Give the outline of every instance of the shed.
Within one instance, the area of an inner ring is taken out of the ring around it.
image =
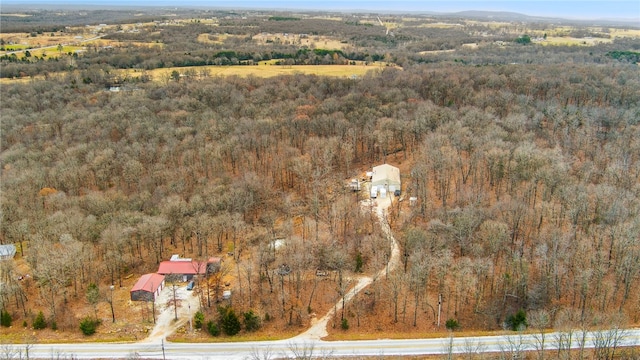
[[[354,191],[360,191],[361,187],[360,182],[358,179],[352,179],[350,185],[349,185],[351,190]]]
[[[220,269],[222,264],[222,258],[218,257],[210,257],[207,262],[206,269],[207,273],[210,274],[216,273],[221,270]]]
[[[6,244],[8,245],[0,245],[0,260],[9,260],[13,259],[16,253],[16,249],[15,245],[11,244]]]
[[[401,189],[400,173],[398,168],[388,164],[385,164],[373,167],[373,172],[371,185],[376,187],[379,189],[384,189],[388,192],[393,193],[397,190]]]
[[[151,273],[140,276],[140,278],[132,288],[130,292],[131,301],[154,301],[155,299],[160,293],[164,286],[165,282],[165,276],[155,273]]]

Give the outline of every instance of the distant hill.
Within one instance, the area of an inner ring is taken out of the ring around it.
[[[450,15],[459,16],[465,18],[477,18],[486,20],[488,19],[499,20],[518,21],[545,20],[550,20],[550,18],[540,17],[536,17],[514,12],[498,11],[489,11],[469,10],[467,11],[462,11],[449,14]]]
[[[440,16],[454,16],[462,18],[475,19],[487,21],[511,21],[534,22],[548,22],[574,24],[589,25],[593,24],[604,25],[623,25],[637,27],[639,26],[637,22],[631,19],[591,19],[587,20],[575,19],[571,19],[555,17],[531,16],[516,12],[492,11],[469,10],[452,13],[442,14]]]
[[[294,0],[275,0],[267,2],[256,0],[242,0],[234,1],[224,0],[212,2],[205,0],[188,0],[178,3],[168,0],[142,0],[134,3],[124,0],[2,0],[2,12],[33,10],[73,9],[96,10],[102,9],[115,10],[130,10],[135,8],[156,9],[169,7],[173,9],[211,9],[224,10],[235,9],[269,11],[297,11],[304,12],[311,11],[345,13],[416,14],[448,18],[452,17],[492,21],[548,22],[559,24],[628,26],[640,28],[637,18],[633,19],[635,9],[631,6],[628,13],[615,12],[617,13],[596,12],[592,9],[588,12],[577,12],[570,15],[565,12],[559,12],[553,16],[539,16],[527,15],[522,12],[534,11],[534,6],[544,9],[548,12],[554,10],[545,8],[542,4],[538,5],[535,1],[528,7],[511,8],[512,11],[470,10],[456,12],[448,11],[436,2],[421,6],[417,6],[415,2],[400,0],[392,6],[382,6],[374,1],[366,6],[363,2],[355,1],[351,3],[338,0],[327,0],[321,4],[309,4],[305,2]],[[594,14],[603,14],[601,19],[593,18]],[[483,4],[478,3],[473,5],[482,8]],[[522,4],[528,3],[523,0]]]

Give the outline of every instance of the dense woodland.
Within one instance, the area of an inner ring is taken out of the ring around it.
[[[177,252],[199,259],[232,253],[234,266],[224,271],[237,277],[234,289],[242,295],[234,307],[281,319],[291,326],[308,324],[310,309],[330,306],[350,287],[349,276],[379,271],[388,259],[390,249],[374,215],[359,204],[366,194],[351,193],[345,185],[348,180],[381,163],[401,164],[404,194],[419,198],[415,206],[396,201],[388,219],[401,245],[403,267],[372,284],[370,295],[358,297],[342,314],[352,325],[381,321],[386,329],[432,328],[439,293],[445,298],[443,318],[457,319],[465,329],[499,329],[521,308],[542,327],[593,326],[607,313],[636,324],[640,318],[640,71],[637,65],[608,56],[607,52],[637,50],[638,43],[623,39],[591,47],[519,45],[481,47],[425,56],[416,52],[468,43],[471,35],[449,36],[445,33],[399,46],[388,41],[376,46],[367,33],[382,27],[346,25],[367,45],[354,48],[353,54],[378,54],[399,65],[350,79],[300,75],[271,78],[241,77],[194,77],[132,83],[116,93],[104,90],[119,56],[130,67],[152,62],[180,63],[190,43],[176,39],[165,53],[123,47],[106,56],[97,50],[78,57],[75,71],[50,73],[45,80],[3,84],[0,90],[2,196],[1,243],[15,243],[31,268],[34,280],[18,281],[11,262],[3,262],[0,305],[18,319],[31,319],[40,308],[63,329],[77,329],[64,304],[72,298],[84,298],[89,283],[116,284],[126,275],[156,271],[158,262]],[[334,294],[303,298],[300,289],[316,287],[315,269],[333,271]],[[237,48],[204,49],[199,43],[190,56],[215,57],[216,51],[251,52],[264,59],[263,49],[240,44]],[[191,37],[203,31],[196,25],[161,31],[158,41]],[[41,65],[33,62],[1,64],[3,76],[13,65],[26,72]],[[296,53],[301,49],[292,44],[273,51]],[[272,240],[285,239],[286,247],[275,252]],[[291,269],[285,277],[277,272],[283,262]],[[262,21],[268,26],[291,26],[282,22]]]

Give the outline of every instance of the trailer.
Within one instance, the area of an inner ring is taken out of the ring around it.
[[[352,179],[350,185],[350,189],[355,192],[358,191],[360,191],[361,187],[360,181],[357,179]]]

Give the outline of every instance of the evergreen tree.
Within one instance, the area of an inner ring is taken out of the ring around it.
[[[446,321],[445,326],[448,330],[454,331],[459,328],[459,324],[457,320],[455,319],[451,318]]]
[[[40,311],[34,320],[32,325],[34,329],[43,329],[47,327],[47,324],[44,315],[42,311]]]
[[[85,317],[80,323],[80,328],[83,334],[88,336],[93,334],[96,332],[97,326],[102,322],[98,319],[94,319],[89,317]]]
[[[508,327],[509,328],[514,331],[518,331],[526,329],[528,325],[525,312],[522,308],[515,314],[511,315],[507,318],[506,323]]]
[[[241,324],[237,316],[234,311],[232,307],[226,306],[228,307],[220,307],[218,308],[220,315],[221,320],[220,320],[222,331],[227,335],[232,336],[237,334],[241,329]]]
[[[249,310],[249,311],[243,314],[244,318],[244,322],[245,330],[248,331],[253,331],[259,329],[261,325],[260,322],[260,318],[252,311],[254,310]]]
[[[201,329],[204,323],[204,314],[200,311],[199,311],[195,313],[194,318],[194,325],[196,329]]]
[[[207,329],[210,334],[215,337],[219,336],[220,332],[220,330],[217,324],[213,321],[209,321],[207,324]]]
[[[4,309],[3,308],[1,312],[0,310],[0,325],[4,327],[10,327],[12,322],[12,318],[8,311]]]

